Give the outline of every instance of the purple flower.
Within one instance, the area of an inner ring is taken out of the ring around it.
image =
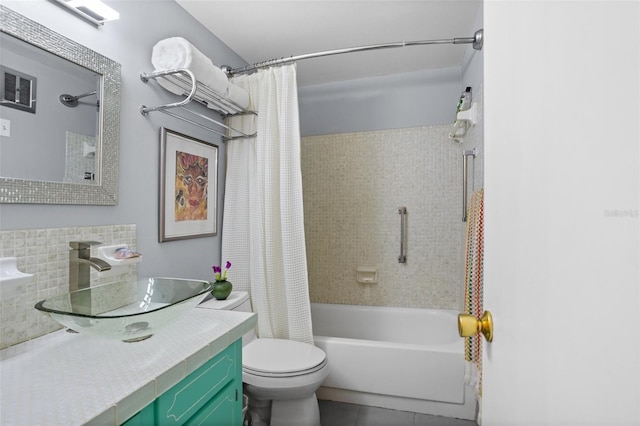
[[[226,279],[226,275],[228,270],[231,266],[231,262],[227,261],[226,263],[224,272],[223,272],[221,267],[219,266],[214,266],[212,267],[215,274],[215,279],[218,281],[225,281]]]

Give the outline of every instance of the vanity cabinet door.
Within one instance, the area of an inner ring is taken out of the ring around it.
[[[238,340],[160,396],[152,403],[139,412],[125,423],[126,426],[142,426],[189,425],[196,424],[229,426],[234,425],[241,425],[242,405],[242,380],[241,363],[242,349],[241,340]]]
[[[195,414],[237,377],[237,369],[241,368],[240,359],[236,360],[236,345],[241,344],[237,342],[194,371],[179,383],[163,394],[155,401],[156,407],[157,425],[182,425]]]
[[[232,384],[206,405],[194,416],[185,423],[185,426],[205,425],[216,426],[222,426],[241,425],[242,421],[241,417],[242,409],[241,386],[239,391],[235,383]]]

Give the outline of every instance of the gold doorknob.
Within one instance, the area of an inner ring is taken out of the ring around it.
[[[491,313],[489,311],[485,311],[480,319],[478,319],[471,315],[467,314],[458,314],[458,325],[460,337],[470,337],[475,335],[480,332],[482,333],[488,342],[492,342],[493,336],[493,322]]]

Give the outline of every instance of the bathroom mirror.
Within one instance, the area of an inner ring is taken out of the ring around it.
[[[120,64],[45,27],[0,4],[0,45],[3,53],[0,59],[0,78],[3,86],[0,112],[0,203],[116,205],[118,201],[118,166],[120,107]]]

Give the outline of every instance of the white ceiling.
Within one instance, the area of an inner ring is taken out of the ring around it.
[[[265,60],[350,47],[408,41],[472,37],[477,29],[473,27],[483,0],[367,1],[363,0],[347,1],[325,0],[261,1],[176,0],[184,9],[202,23],[228,46],[251,64]],[[302,86],[376,76],[462,65],[468,45],[446,45],[415,46],[354,53],[298,61],[298,84]]]

